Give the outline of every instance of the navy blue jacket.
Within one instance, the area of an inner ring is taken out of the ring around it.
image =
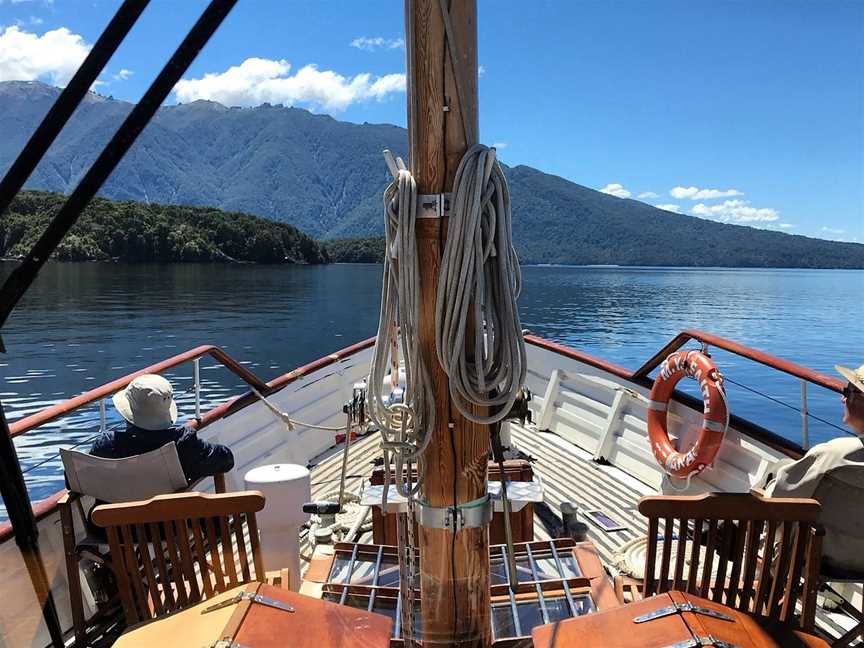
[[[227,446],[209,443],[198,438],[196,430],[187,426],[179,426],[157,431],[145,430],[128,423],[126,429],[105,432],[95,442],[89,454],[99,457],[117,459],[133,456],[154,450],[172,441],[176,443],[179,459],[187,480],[190,484],[202,477],[226,472],[232,469],[234,465],[233,454]]]

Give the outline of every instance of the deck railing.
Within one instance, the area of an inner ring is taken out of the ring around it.
[[[240,364],[222,349],[214,345],[202,345],[127,375],[10,424],[10,437],[14,438],[96,402],[100,402],[100,432],[106,425],[105,399],[125,387],[136,377],[146,373],[161,373],[188,362],[194,362],[195,418],[190,424],[199,429],[254,402],[258,398],[252,391],[230,398],[202,414],[200,399],[200,359],[207,356],[211,357],[248,385],[266,396],[279,390],[306,375],[340,361],[355,353],[371,347],[374,343],[374,338],[369,338],[292,370],[266,382]],[[62,491],[46,499],[32,504],[33,516],[38,520],[54,510]],[[1,521],[0,526],[0,544],[8,539],[12,532],[9,521]]]
[[[632,371],[562,345],[531,335],[526,335],[526,341],[540,347],[601,369],[626,380],[650,384],[650,375],[663,361],[670,354],[681,348],[690,341],[696,341],[703,345],[717,348],[799,379],[799,407],[794,406],[742,385],[746,389],[799,412],[801,421],[801,439],[800,448],[806,451],[809,447],[809,422],[811,418],[838,429],[842,428],[811,413],[808,403],[808,383],[840,394],[843,388],[843,381],[789,361],[710,333],[688,328],[677,335],[639,368]],[[768,430],[760,430],[761,435],[768,434]]]
[[[681,332],[651,358],[632,374],[633,378],[647,377],[651,372],[660,365],[667,356],[681,348],[689,341],[694,340],[721,349],[796,377],[804,381],[809,382],[839,393],[843,388],[843,381],[799,365],[792,362],[746,346],[719,336],[693,329],[688,329]]]
[[[105,427],[105,411],[104,400],[127,386],[138,376],[148,373],[161,373],[190,361],[194,363],[195,415],[196,419],[200,418],[200,358],[210,356],[247,384],[264,393],[270,390],[269,385],[228,355],[225,351],[215,345],[202,345],[122,377],[10,424],[10,436],[14,438],[49,422],[69,414],[78,409],[98,401],[100,402],[100,429]]]

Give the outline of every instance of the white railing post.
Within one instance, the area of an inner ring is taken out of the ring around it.
[[[537,430],[545,430],[549,429],[555,410],[555,400],[558,394],[561,378],[561,370],[557,369],[552,371],[544,396],[543,406],[536,424]]]
[[[625,405],[625,398],[629,393],[623,389],[616,390],[616,392],[605,422],[603,431],[600,436],[598,446],[594,456],[594,461],[599,461],[608,460],[608,457],[612,450],[614,444],[617,425],[620,419],[622,411]]]
[[[809,449],[809,430],[808,411],[807,388],[807,383],[804,379],[800,379],[800,403],[801,423],[802,447],[805,451]]]
[[[105,398],[99,400],[100,427],[99,430],[100,434],[105,432],[106,428],[106,411]]]
[[[195,358],[193,362],[194,370],[194,381],[195,403],[195,418],[200,420],[201,414],[200,391],[200,358]]]

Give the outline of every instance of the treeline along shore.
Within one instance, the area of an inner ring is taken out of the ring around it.
[[[227,262],[273,264],[322,264],[330,260],[323,246],[293,226],[242,213],[230,213],[213,208],[152,204],[96,198],[88,207],[57,249],[54,258],[61,261],[178,262]],[[28,252],[66,199],[62,194],[27,191],[20,193],[0,219],[0,257],[17,258]]]

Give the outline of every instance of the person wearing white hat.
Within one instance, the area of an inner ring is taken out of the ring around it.
[[[857,433],[860,437],[864,437],[864,364],[855,370],[837,365],[835,369],[845,378],[849,381],[843,391],[844,414],[843,421]]]
[[[154,374],[144,374],[133,379],[125,389],[115,394],[112,400],[117,410],[127,423],[125,429],[104,432],[96,441],[90,451],[93,456],[118,459],[128,457],[154,450],[172,441],[176,444],[181,465],[188,482],[193,482],[203,477],[226,472],[233,468],[234,460],[231,450],[223,445],[208,443],[198,438],[196,431],[193,427],[176,425],[178,415],[171,384],[164,377]]]
[[[823,506],[822,520],[826,533],[823,548],[824,562],[838,569],[858,569],[862,564],[862,533],[864,529],[864,512],[849,499],[864,489],[864,364],[857,369],[835,366],[836,370],[848,381],[842,392],[841,400],[844,406],[843,421],[855,434],[830,440],[814,446],[800,459],[778,467],[775,480],[766,487],[766,493],[774,497],[816,498]]]

